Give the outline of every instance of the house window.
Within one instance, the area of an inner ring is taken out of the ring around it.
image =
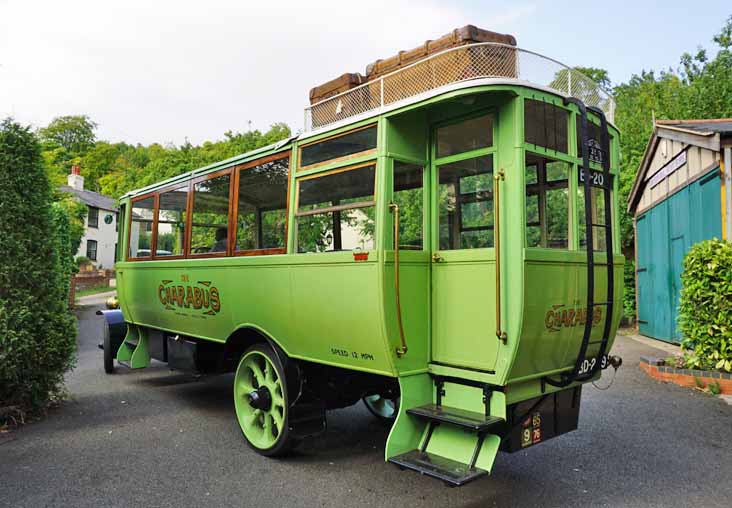
[[[87,223],[88,227],[94,228],[98,228],[99,213],[99,209],[94,207],[88,207],[88,218]]]
[[[93,261],[97,261],[97,241],[93,240],[87,240],[87,242],[86,257]]]

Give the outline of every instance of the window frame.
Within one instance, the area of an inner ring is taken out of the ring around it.
[[[466,248],[454,249],[440,249],[440,227],[439,190],[440,167],[454,163],[486,156],[490,156],[492,160],[493,174],[491,191],[491,201],[495,195],[495,175],[498,168],[498,130],[499,116],[496,107],[490,106],[439,122],[433,125],[430,134],[431,176],[430,189],[431,219],[436,227],[431,234],[430,242],[433,252],[443,252],[474,251],[495,249],[495,235],[493,247]],[[437,130],[443,127],[480,117],[487,115],[492,116],[492,131],[491,135],[492,145],[439,158],[437,158]],[[494,225],[486,227],[495,233],[495,218]]]
[[[343,163],[356,158],[365,157],[376,155],[378,148],[378,123],[369,123],[369,124],[318,139],[314,141],[307,142],[298,146],[297,153],[297,165],[296,172],[302,172],[312,170],[336,163]],[[302,150],[307,147],[358,132],[370,128],[376,129],[377,135],[377,143],[374,148],[322,161],[304,166],[301,165],[302,157]]]
[[[87,208],[88,208],[87,215],[87,227],[97,229],[99,228],[99,213],[100,209],[97,207],[92,206],[88,205]],[[93,209],[96,213],[94,224],[93,225],[90,219],[91,219],[91,213]]]
[[[191,204],[190,200],[191,194],[191,181],[182,183],[178,183],[167,186],[158,190],[154,191],[156,197],[155,202],[154,225],[154,244],[155,250],[151,252],[152,256],[149,260],[167,260],[186,259],[189,245],[189,236],[188,232],[189,224],[189,213]],[[183,188],[186,187],[188,193],[186,199],[186,225],[185,223],[186,233],[184,238],[183,255],[159,256],[157,254],[158,224],[159,216],[160,195],[172,191]]]
[[[87,239],[86,244],[86,257],[92,261],[98,261],[98,241],[94,239]],[[94,257],[89,256],[89,247],[91,242],[93,242],[94,246]]]
[[[189,213],[186,219],[187,226],[186,237],[186,257],[190,259],[217,258],[231,256],[233,248],[232,243],[235,236],[232,220],[236,208],[232,206],[234,187],[233,183],[235,179],[232,175],[236,166],[231,166],[226,168],[210,173],[193,178],[188,182],[189,186],[188,207]],[[230,176],[229,181],[229,205],[227,223],[227,247],[225,251],[217,252],[195,253],[190,251],[191,246],[195,185],[227,174]]]
[[[230,246],[232,256],[248,256],[269,255],[286,254],[288,241],[289,227],[290,197],[292,166],[292,150],[288,149],[287,151],[277,153],[244,163],[233,167],[234,175],[233,182],[233,197],[230,203],[230,213],[233,217],[233,236],[229,235],[229,241],[231,245],[227,245],[227,251]],[[241,172],[263,164],[283,159],[289,158],[287,173],[287,186],[285,216],[285,223],[284,246],[276,248],[250,249],[236,249],[236,237],[238,225],[239,184],[239,180]]]
[[[372,206],[376,208],[378,200],[377,192],[378,186],[378,159],[372,159],[367,161],[344,166],[329,170],[301,176],[296,178],[295,186],[294,221],[296,225],[298,217],[302,217],[336,212],[356,209],[367,208]],[[358,169],[373,166],[374,172],[373,200],[369,201],[364,201],[322,208],[317,208],[303,212],[299,212],[300,182],[325,177],[331,175]],[[378,224],[378,215],[374,220],[374,250],[378,250],[377,243],[379,231]],[[299,253],[299,235],[296,230],[294,241],[295,247],[295,253],[304,254],[312,254],[310,253]],[[344,251],[328,251],[318,252],[317,254],[339,253]]]
[[[153,254],[156,250],[157,232],[157,221],[158,199],[158,195],[156,191],[153,191],[131,198],[129,207],[129,211],[127,223],[127,248],[125,254],[125,261],[153,261]],[[131,227],[134,205],[137,202],[150,198],[151,196],[153,199],[153,220],[151,240],[151,252],[150,256],[144,257],[136,257],[130,256],[131,234],[132,229]]]
[[[576,211],[575,198],[571,197],[573,188],[572,181],[577,175],[577,163],[525,148],[523,152],[523,159],[522,163],[523,169],[523,245],[524,249],[539,250],[557,252],[566,252],[577,251],[574,246],[576,240],[574,228],[578,224],[573,224]],[[532,246],[528,244],[528,228],[539,226],[541,237],[548,233],[546,226],[546,203],[548,191],[566,189],[568,198],[567,213],[567,247],[563,248],[558,247]],[[540,177],[540,165],[536,165],[537,175],[537,182],[529,184],[526,180],[526,173],[527,167],[526,160],[528,153],[543,159],[548,159],[552,162],[560,162],[568,165],[568,172],[567,179],[548,181],[546,177],[546,160],[544,164],[544,183]],[[536,195],[539,218],[539,224],[529,224],[527,211],[529,195],[526,191],[531,187],[533,191],[531,195]],[[560,185],[566,181],[566,186]],[[542,212],[542,202],[545,206]],[[542,227],[542,215],[544,224]]]

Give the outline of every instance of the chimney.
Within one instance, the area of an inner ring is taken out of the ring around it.
[[[72,165],[71,172],[68,176],[67,179],[68,186],[76,190],[80,191],[84,191],[84,177],[80,175],[80,165]]]

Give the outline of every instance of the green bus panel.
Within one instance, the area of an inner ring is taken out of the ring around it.
[[[692,245],[701,241],[721,236],[720,176],[717,168],[702,178],[685,187],[637,218],[636,225],[638,265],[638,316],[641,334],[665,341],[679,343],[681,338],[677,325],[678,310],[684,257]]]

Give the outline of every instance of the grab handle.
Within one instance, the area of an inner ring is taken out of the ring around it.
[[[507,336],[506,332],[502,330],[501,307],[501,266],[500,262],[501,258],[500,241],[500,181],[504,180],[505,175],[503,170],[499,170],[494,177],[494,239],[495,247],[496,293],[495,297],[496,313],[496,337],[505,344],[507,343]]]
[[[394,214],[393,227],[394,259],[394,275],[395,297],[398,324],[401,342],[401,346],[396,348],[396,353],[398,357],[404,356],[408,350],[403,327],[402,316],[400,301],[399,252],[399,206],[393,202],[389,204],[389,211]]]

